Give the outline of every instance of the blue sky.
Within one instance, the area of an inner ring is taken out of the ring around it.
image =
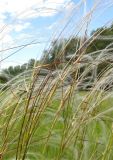
[[[104,25],[109,20],[113,21],[113,0],[23,0],[0,0],[0,41],[1,39],[0,48],[1,52],[0,53],[0,58],[2,61],[0,64],[1,68],[7,67],[11,65],[15,65],[22,64],[26,62],[31,58],[35,58],[39,59],[43,52],[43,50],[48,48],[52,40],[58,37],[61,32],[61,37],[68,37],[69,35],[76,34],[83,22],[83,17],[85,17],[91,9],[95,6],[95,8],[91,18],[91,22],[89,25],[89,34],[93,30]],[[34,42],[38,44],[28,46],[14,54],[12,53],[16,52],[20,48],[12,49],[7,51],[3,51],[8,48],[30,43]],[[63,32],[62,30],[68,22],[69,24]],[[14,55],[6,59],[5,58],[12,54]]]

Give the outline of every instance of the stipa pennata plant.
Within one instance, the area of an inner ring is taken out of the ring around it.
[[[69,61],[62,65],[60,69],[55,60],[52,62],[56,68],[54,71],[50,69],[51,64],[41,64],[35,67],[31,70],[26,71],[10,81],[1,88],[0,99],[1,106],[0,111],[1,118],[0,119],[0,159],[13,159],[22,160],[26,159],[59,160],[63,159],[74,160],[100,159],[104,160],[113,158],[112,148],[113,144],[112,133],[112,116],[113,112],[112,103],[113,96],[112,91],[113,80],[112,79],[113,70],[111,61],[112,57],[112,42],[103,49],[86,54],[88,48],[101,33],[105,31],[105,27],[92,35],[91,37],[79,39],[74,54],[70,57]],[[86,24],[85,34],[86,33],[88,25],[93,9],[82,21],[80,28],[80,32]],[[57,58],[62,57],[64,58],[65,49],[68,45],[71,37],[58,52],[55,56]],[[106,67],[102,71],[98,73],[98,66],[106,61],[108,62]],[[49,70],[43,69],[49,66]]]

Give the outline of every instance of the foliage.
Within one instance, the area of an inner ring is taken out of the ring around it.
[[[0,160],[7,160],[13,159],[20,160],[64,160],[113,160],[113,154],[112,150],[113,146],[113,103],[112,105],[113,97],[113,68],[111,59],[113,59],[112,48],[113,50],[112,44],[110,48],[107,43],[102,50],[101,45],[99,45],[100,49],[87,52],[88,47],[91,46],[96,39],[103,32],[100,30],[87,39],[80,40],[78,47],[72,45],[76,44],[70,38],[63,47],[53,44],[53,48],[47,51],[46,57],[47,59],[50,53],[50,65],[57,60],[55,59],[63,60],[65,55],[69,50],[73,55],[62,67],[62,69],[54,71],[50,70],[45,75],[40,75],[41,70],[48,64],[42,64],[38,67],[33,67],[34,61],[30,61],[28,64],[24,64],[22,67],[19,66],[15,69],[10,66],[6,73],[15,77],[11,77],[11,80],[2,85],[0,96]],[[80,91],[81,87],[86,89],[87,84],[92,86],[88,91]],[[16,76],[16,71],[20,72],[21,68],[24,70],[25,71]],[[98,66],[103,69],[98,72]],[[108,63],[104,69],[104,62]],[[69,42],[73,49],[68,46]],[[54,65],[55,69],[59,66]],[[27,67],[29,63],[31,67]],[[89,12],[86,18],[90,15]],[[26,71],[24,69],[27,65]],[[91,11],[91,15],[92,17],[92,9]],[[65,54],[65,49],[67,49]]]
[[[73,37],[73,38],[61,40],[57,41],[57,40],[52,42],[51,47],[51,49],[46,51],[46,60],[43,62],[46,64],[50,64],[50,68],[52,69],[59,68],[59,65],[60,67],[62,63],[66,63],[66,61],[70,61],[70,60],[73,56],[75,53],[74,62],[77,58],[78,55],[79,57],[79,53],[78,51],[80,47],[80,42],[81,44],[82,39],[78,37]],[[88,53],[91,58],[95,56],[95,61],[97,60],[99,55],[100,55],[101,58],[101,53],[107,50],[109,51],[108,54],[112,54],[113,38],[112,39],[113,31],[113,25],[112,25],[109,27],[103,28],[103,27],[96,29],[98,30],[92,31],[91,36],[95,39],[92,41],[92,37],[91,40],[92,42],[89,44],[86,49],[85,52],[86,56]],[[101,64],[99,61],[99,64],[95,62],[97,66],[97,76],[109,66],[110,65],[108,64],[113,62],[112,59],[108,58],[105,59],[101,61]],[[83,74],[82,73],[84,70],[85,64],[84,67],[81,68],[79,74]],[[88,41],[88,37],[86,37],[86,41]],[[98,34],[99,32],[99,36],[97,36]],[[84,64],[84,60],[82,63]],[[93,54],[94,52],[94,56]],[[90,74],[89,72],[88,74]],[[110,56],[111,58],[111,55]]]
[[[113,38],[112,40],[113,32],[113,26],[111,25],[110,27],[102,28],[104,27],[100,28],[96,29],[98,30],[92,31],[91,35],[95,34],[96,33],[101,32],[99,36],[100,37],[96,37],[98,38],[96,39],[91,43],[87,49],[87,53],[93,52],[99,50],[105,49],[106,47],[112,43],[113,43]]]
[[[44,58],[44,64],[48,64],[47,68],[56,70],[55,69],[56,67],[61,68],[62,68],[62,63],[63,63],[70,59],[77,51],[80,46],[80,38],[78,37],[74,37],[70,39],[64,39],[56,40],[52,41],[51,46],[51,47],[49,50],[45,50],[43,60]],[[96,33],[100,32],[100,35],[88,46],[86,50],[86,54],[92,53],[98,51],[98,52],[104,49],[108,46],[113,43],[112,37],[113,33],[113,26],[111,25],[110,27],[104,28],[99,28],[91,33],[91,36]],[[27,69],[32,69],[35,63],[35,61],[34,59],[30,59],[29,62],[22,65],[14,66],[16,67],[11,66],[6,69],[3,69],[1,76],[1,83],[4,83],[8,81],[13,77],[23,72]],[[97,71],[97,75],[101,73],[102,70],[104,70],[109,62],[105,61],[104,63],[102,60],[102,63],[98,65]],[[109,48],[109,49],[112,48],[112,46],[112,44]],[[83,68],[82,68],[80,72],[84,70]],[[36,65],[39,63],[37,60]],[[5,78],[5,77],[9,77],[10,78]],[[111,51],[112,53],[112,49],[111,49],[110,53]],[[96,55],[97,57],[99,56],[97,55]],[[111,40],[110,38],[111,35]],[[100,39],[98,38],[101,37]],[[98,54],[100,54],[99,52]]]
[[[41,159],[46,160],[52,160],[57,158],[57,160],[65,159],[70,160],[75,160],[79,159],[83,160],[92,159],[104,159],[108,158],[112,160],[113,156],[112,149],[113,144],[112,133],[112,117],[113,111],[112,104],[113,96],[112,92],[104,90],[104,87],[109,84],[112,86],[113,79],[111,79],[112,75],[113,69],[107,71],[102,75],[100,80],[97,81],[91,91],[85,92],[80,92],[78,87],[80,82],[84,78],[80,76],[77,79],[79,80],[76,84],[76,77],[73,82],[68,84],[68,86],[65,86],[66,79],[70,73],[74,69],[69,66],[66,70],[65,75],[63,70],[61,73],[62,80],[60,76],[52,77],[50,73],[45,76],[39,76],[40,69],[38,68],[34,71],[27,71],[23,73],[11,81],[9,82],[7,90],[1,92],[0,98],[1,102],[1,115],[0,126],[1,130],[0,139],[0,147],[1,159],[6,160],[13,159],[22,160],[26,159],[33,160]],[[85,73],[88,68],[83,72]],[[75,66],[78,66],[77,62]]]
[[[13,66],[9,66],[8,68],[2,70],[1,74],[0,75],[0,81],[1,83],[5,83],[12,79],[14,77],[22,73],[23,72],[27,71],[25,70],[33,69],[34,65],[38,65],[39,61],[35,61],[35,59],[31,59],[28,61],[29,62],[22,65]]]

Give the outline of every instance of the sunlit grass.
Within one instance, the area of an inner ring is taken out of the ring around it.
[[[69,159],[71,160],[80,158],[85,160],[90,159],[100,159],[105,156],[112,158],[112,151],[106,152],[106,148],[107,146],[111,148],[112,144],[111,136],[112,138],[112,112],[98,116],[102,112],[106,112],[110,108],[111,110],[112,100],[113,98],[109,98],[105,100],[100,103],[92,110],[88,112],[94,104],[94,100],[96,100],[100,95],[100,91],[95,92],[96,97],[92,97],[90,91],[81,91],[77,92],[71,98],[67,99],[68,93],[64,93],[65,99],[61,98],[56,99],[54,94],[53,100],[49,101],[45,98],[47,93],[44,92],[44,96],[40,97],[34,97],[34,96],[30,99],[28,108],[26,110],[26,106],[28,103],[27,92],[20,96],[19,91],[12,94],[8,92],[11,92],[9,90],[2,94],[3,99],[1,102],[4,109],[1,110],[1,119],[0,123],[1,131],[0,146],[3,153],[3,159],[9,160],[10,159],[15,159],[15,157],[22,159],[26,153],[26,159],[46,159],[50,160],[55,159]],[[6,94],[10,94],[8,101],[6,98]],[[105,93],[101,94],[101,98],[105,97]],[[36,102],[34,104],[34,98]],[[49,97],[51,96],[49,93]]]
[[[74,29],[76,28],[72,28],[73,34],[55,57],[63,59],[64,50],[73,36],[77,37],[81,31],[83,32],[83,36],[79,41],[78,46],[74,52],[75,52],[68,62],[64,63],[58,71],[59,66],[55,64],[55,71],[49,70],[48,74],[44,75],[40,75],[41,68],[50,67],[51,64],[44,64],[44,57],[38,66],[34,65],[33,70],[27,70],[1,86],[0,97],[0,159],[7,160],[80,160],[113,160],[113,103],[113,68],[111,62],[98,76],[96,73],[96,67],[103,61],[113,58],[113,55],[108,56],[109,51],[106,46],[105,49],[86,54],[87,47],[105,30],[98,31],[88,38],[85,37],[88,31],[88,25],[93,12],[96,7],[96,3],[91,11],[85,16],[81,20],[77,25],[80,24],[75,34]],[[85,82],[87,75],[90,71],[92,73],[89,77],[91,81],[88,81],[89,85],[93,85],[86,92],[87,86]],[[83,73],[79,74],[80,69],[84,66],[84,69]],[[65,27],[58,37],[59,38],[65,29]],[[111,49],[113,49],[111,44]],[[68,26],[67,22],[66,26]]]

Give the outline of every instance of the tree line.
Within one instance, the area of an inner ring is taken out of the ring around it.
[[[57,66],[58,68],[62,68],[63,63],[65,63],[70,60],[71,56],[77,51],[80,46],[81,39],[79,38],[81,37],[74,37],[70,39],[66,39],[54,40],[55,41],[51,42],[51,46],[50,49],[44,51],[43,56],[40,61],[39,61],[35,61],[35,59],[31,59],[27,62],[29,63],[22,64],[24,65],[11,66],[7,68],[2,70],[0,76],[0,83],[5,83],[14,77],[28,69],[32,69],[35,63],[37,65],[41,62],[45,64],[45,67],[47,63],[47,68],[54,70],[56,67]],[[96,33],[100,32],[99,36],[91,42],[89,46],[86,48],[85,53],[86,54],[88,55],[89,54],[97,51],[97,57],[102,50],[108,48],[106,47],[111,48],[110,51],[112,55],[113,31],[113,25],[112,25],[109,27],[104,28],[102,27],[97,29],[93,31],[92,32],[90,36],[92,36],[94,33],[96,36]],[[112,59],[108,61],[106,60],[99,64],[97,68],[97,74],[98,74],[103,70],[105,69],[108,64],[113,62],[113,60]],[[90,37],[86,37],[86,41],[88,38]],[[80,69],[83,70],[83,69],[84,68]]]
[[[37,64],[40,62],[35,60],[35,59],[31,59],[27,62],[29,63],[25,63],[21,65],[11,66],[7,67],[9,68],[3,69],[2,70],[0,74],[0,83],[6,83],[7,82],[16,76],[23,72],[27,70],[32,69],[35,63]]]

